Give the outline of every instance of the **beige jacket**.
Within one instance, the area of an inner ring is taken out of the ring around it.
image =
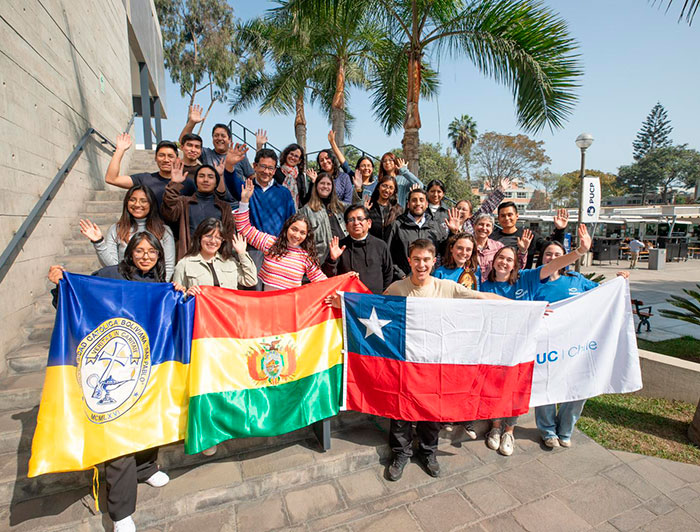
[[[223,260],[218,253],[212,261],[215,270],[221,287],[235,289],[240,285],[250,287],[257,285],[257,273],[256,266],[247,252],[238,256],[238,259]],[[176,265],[172,281],[184,285],[186,289],[194,285],[207,286],[213,286],[214,282],[212,274],[205,260],[199,255],[182,258]]]

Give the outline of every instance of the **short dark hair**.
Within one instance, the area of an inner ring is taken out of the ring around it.
[[[414,250],[426,250],[432,253],[435,258],[436,254],[436,248],[434,244],[431,240],[421,238],[414,241],[409,245],[408,250],[408,255],[409,259]]]
[[[263,148],[257,151],[254,159],[254,163],[258,163],[262,158],[272,158],[277,164],[278,160],[277,155],[274,150],[267,148]]]
[[[413,195],[417,193],[421,194],[427,198],[427,194],[425,190],[421,188],[417,188],[409,191],[406,201],[409,202],[412,196]]]
[[[197,227],[191,239],[189,248],[185,256],[197,256],[201,251],[201,240],[203,236],[217,228],[222,235],[223,239],[218,251],[223,260],[228,260],[233,258],[233,250],[231,240],[231,235],[226,232],[220,219],[211,217],[202,221]]]
[[[200,148],[203,144],[203,142],[202,137],[198,135],[193,133],[186,133],[181,139],[181,145],[183,145],[187,142],[190,141],[198,141],[200,144]]]
[[[231,131],[229,127],[225,124],[221,123],[218,123],[213,126],[212,131],[212,135],[213,137],[215,131],[220,128],[225,130],[230,140],[232,137]]]
[[[204,164],[199,166],[196,170],[194,175],[192,179],[197,189],[197,177],[202,169],[206,168],[211,170],[214,172],[216,183],[217,188],[220,182],[221,177],[217,170],[214,166],[208,164]]]
[[[499,204],[497,211],[499,215],[500,214],[501,210],[507,208],[511,207],[515,209],[516,213],[519,212],[515,203],[511,201],[506,201]]]
[[[168,148],[173,150],[176,155],[178,154],[178,147],[174,142],[166,140],[163,140],[157,144],[155,151],[155,154],[159,154],[157,153],[162,149]]]
[[[344,220],[346,224],[347,224],[350,213],[358,210],[362,210],[365,217],[368,218],[370,217],[370,213],[364,204],[359,203],[355,203],[347,207],[344,212]]]

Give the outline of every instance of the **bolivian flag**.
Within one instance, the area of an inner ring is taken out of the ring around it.
[[[187,382],[194,301],[183,302],[183,295],[174,291],[171,283],[147,283],[116,280],[66,273],[58,288],[59,297],[55,324],[51,341],[44,384],[27,476],[32,477],[45,473],[82,470],[110,459],[183,439],[186,425],[188,400]]]
[[[188,425],[185,446],[186,453],[194,454],[230,438],[279,435],[298,429],[338,413],[341,397],[343,346],[341,311],[325,304],[323,299],[337,291],[367,292],[365,286],[356,278],[348,274],[298,288],[272,292],[239,291],[213,287],[202,287],[202,294],[197,296],[192,341],[190,372],[190,395]]]

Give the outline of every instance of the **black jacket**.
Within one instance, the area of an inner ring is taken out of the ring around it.
[[[354,271],[358,273],[361,280],[373,294],[381,294],[391,283],[393,279],[393,267],[388,248],[385,242],[368,233],[366,239],[358,241],[348,236],[339,241],[339,245],[347,247],[336,262],[328,256],[322,267],[322,271],[329,277]]]
[[[390,207],[388,207],[382,214],[382,208],[376,201],[369,211],[369,216],[372,222],[372,226],[370,228],[370,233],[377,238],[381,239],[385,242],[388,242],[391,230],[395,222],[385,226],[384,223],[384,217],[389,215]]]
[[[441,249],[448,235],[436,222],[426,216],[423,225],[420,227],[410,218],[407,212],[398,217],[392,228],[388,243],[389,248],[394,267],[394,280],[402,279],[410,273],[410,266],[408,260],[408,247],[414,241],[421,238],[430,240],[435,244],[437,251]]]
[[[539,235],[535,235],[529,248],[527,257],[526,268],[531,268],[534,261],[535,253],[540,255],[544,249],[552,240],[564,244],[565,229],[560,229],[554,228],[553,232],[546,238]],[[500,242],[505,246],[517,248],[517,239],[521,237],[524,229],[519,226],[513,234],[504,234],[500,228],[495,228],[490,237],[491,239]]]

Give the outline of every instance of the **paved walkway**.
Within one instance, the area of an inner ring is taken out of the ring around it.
[[[697,289],[696,285],[700,282],[700,260],[696,259],[683,262],[665,263],[663,270],[649,270],[646,262],[638,263],[638,268],[631,271],[630,282],[631,297],[642,300],[644,304],[652,306],[654,315],[651,319],[652,331],[640,333],[637,337],[652,341],[659,341],[687,335],[700,338],[700,327],[683,321],[663,317],[658,313],[659,308],[675,309],[666,302],[670,295],[678,295],[687,298],[682,289]],[[609,279],[613,278],[616,272],[627,268],[629,261],[620,261],[620,263],[610,265],[606,262],[583,268],[583,273],[594,272],[605,275]]]

